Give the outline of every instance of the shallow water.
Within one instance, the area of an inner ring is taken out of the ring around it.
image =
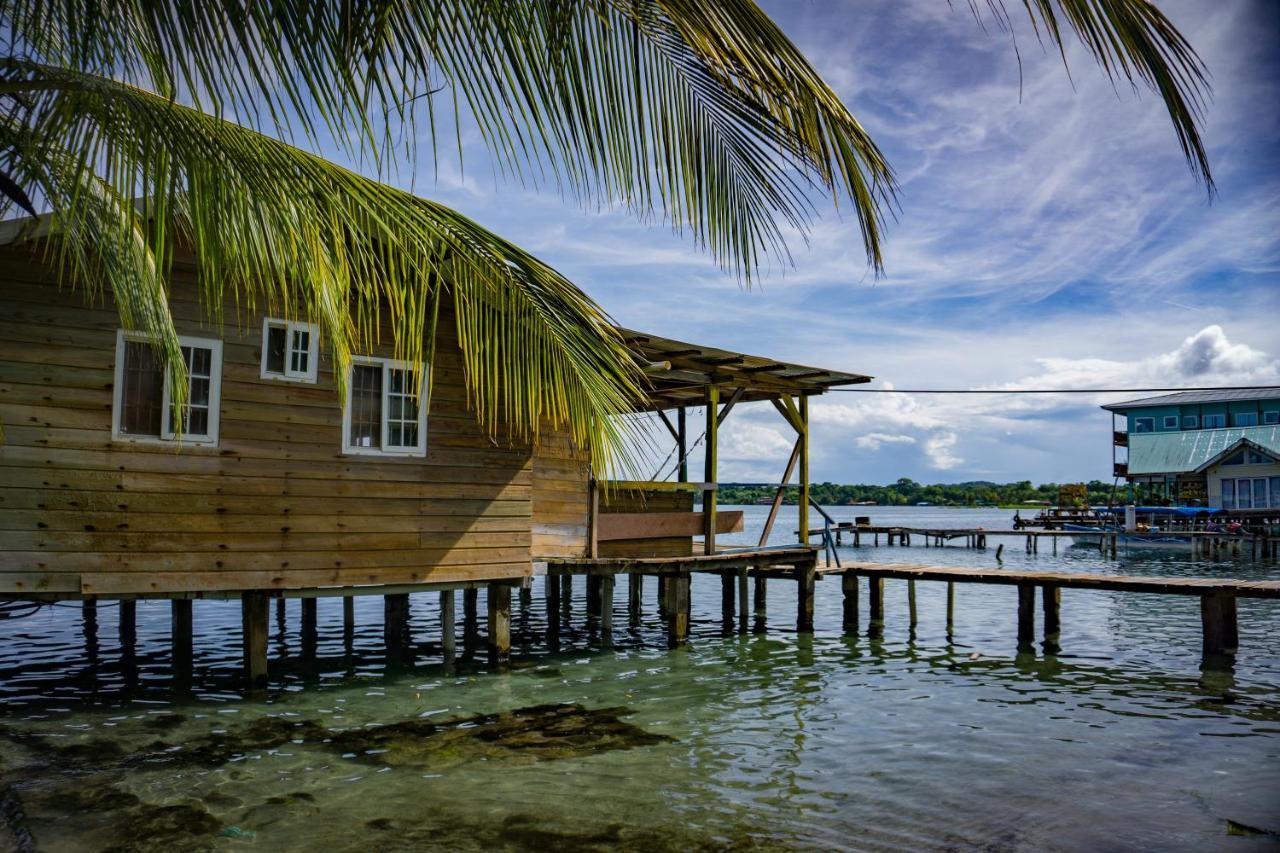
[[[584,619],[584,588],[579,578],[560,651],[548,651],[541,580],[527,603],[513,595],[513,666],[500,675],[466,659],[447,669],[440,662],[438,595],[412,596],[413,659],[389,666],[383,651],[381,599],[358,599],[356,634],[345,644],[339,599],[320,599],[317,653],[303,656],[296,600],[271,640],[272,684],[267,698],[247,700],[238,695],[239,611],[235,602],[196,602],[195,679],[175,686],[169,659],[167,602],[140,603],[136,656],[120,655],[114,606],[98,607],[95,647],[87,649],[82,608],[57,606],[0,625],[0,809],[47,850],[154,849],[720,849],[1271,849],[1280,839],[1280,706],[1280,605],[1247,599],[1240,603],[1241,648],[1233,672],[1201,671],[1198,602],[1193,598],[1065,590],[1060,654],[1016,654],[1013,588],[959,585],[953,635],[946,636],[944,585],[919,583],[919,626],[908,632],[904,583],[889,581],[885,638],[842,637],[839,583],[819,582],[814,635],[794,633],[794,584],[770,583],[767,635],[722,633],[719,578],[695,578],[690,646],[667,652],[652,579],[646,579],[642,619],[628,622],[625,583],[617,585],[613,647],[605,649]],[[1009,539],[1004,566],[1161,575],[1280,578],[1278,566],[1133,552],[1111,561],[1084,546],[1025,555],[1019,539]],[[837,516],[873,515],[877,522],[1006,528],[1010,511],[849,508]],[[841,559],[994,566],[992,548],[844,548]],[[747,531],[727,540],[753,541],[767,508],[747,507]],[[774,532],[790,532],[792,507]]]

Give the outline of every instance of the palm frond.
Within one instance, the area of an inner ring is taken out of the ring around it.
[[[471,400],[490,431],[528,440],[546,423],[565,428],[601,467],[614,461],[624,444],[614,417],[636,406],[643,377],[606,313],[554,269],[444,206],[380,184],[280,141],[122,83],[54,67],[0,60],[0,74],[37,83],[39,103],[22,135],[9,135],[20,177],[66,214],[54,219],[56,246],[86,280],[112,289],[127,325],[166,337],[174,335],[162,287],[177,243],[193,246],[202,303],[216,313],[228,300],[252,313],[258,305],[320,323],[334,350],[336,374],[344,384],[352,355],[391,335],[398,359],[424,362],[433,338],[427,331],[445,296],[454,302]],[[65,171],[32,167],[50,163],[69,163]],[[391,329],[380,327],[385,306]]]
[[[1158,94],[1169,113],[1185,160],[1212,196],[1215,185],[1200,128],[1210,92],[1207,69],[1195,49],[1152,0],[1020,0],[1038,37],[1056,45],[1066,66],[1066,30],[1072,32],[1113,82],[1124,80],[1134,87],[1140,82]],[[1007,20],[1006,0],[986,0],[998,20]],[[971,6],[977,11],[976,0],[970,0]]]

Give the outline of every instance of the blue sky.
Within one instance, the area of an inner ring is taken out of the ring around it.
[[[434,175],[427,155],[397,182],[447,203],[534,252],[579,283],[623,324],[671,337],[876,376],[876,388],[1120,387],[1280,383],[1280,5],[1272,0],[1163,0],[1159,4],[1189,38],[1209,66],[1214,92],[1205,129],[1219,194],[1211,205],[1183,161],[1163,105],[1151,93],[1113,86],[1080,50],[1069,50],[1070,78],[1055,51],[1042,49],[1026,26],[1017,31],[1022,76],[1008,33],[977,26],[966,4],[936,0],[778,1],[764,4],[883,147],[902,182],[901,212],[889,229],[883,278],[869,273],[855,222],[827,208],[807,240],[793,239],[794,268],[776,272],[749,292],[670,230],[608,210],[583,211],[550,192],[536,192],[495,177],[476,138],[464,132],[464,163],[445,161]],[[1097,406],[1117,396],[953,397],[836,393],[814,401],[813,478],[841,482],[1004,480],[1069,481],[1110,475],[1109,419]],[[736,409],[722,433],[722,480],[776,480],[791,445],[787,427],[769,406]]]

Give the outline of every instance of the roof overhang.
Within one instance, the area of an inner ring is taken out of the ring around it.
[[[641,362],[650,381],[646,410],[658,410],[687,406],[706,406],[711,386],[720,389],[721,400],[733,394],[741,402],[776,400],[786,396],[804,396],[821,394],[834,387],[871,382],[872,376],[813,367],[671,339],[627,329],[619,329],[625,340]]]

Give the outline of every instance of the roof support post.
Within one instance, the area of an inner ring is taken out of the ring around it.
[[[678,482],[688,482],[687,437],[686,408],[682,405],[677,412],[677,440],[679,461],[678,476]]]
[[[718,430],[719,420],[719,388],[713,385],[708,388],[708,400],[706,408],[706,442],[704,476],[704,484],[711,486],[717,485]],[[717,491],[713,488],[703,489],[702,495],[704,514],[704,552],[709,555],[716,553],[716,525]]]
[[[799,441],[800,451],[799,466],[800,470],[800,493],[798,501],[799,509],[799,535],[801,544],[807,545],[809,541],[809,514],[810,492],[809,459],[808,404],[808,398],[800,395],[799,402],[799,409],[800,433]]]

